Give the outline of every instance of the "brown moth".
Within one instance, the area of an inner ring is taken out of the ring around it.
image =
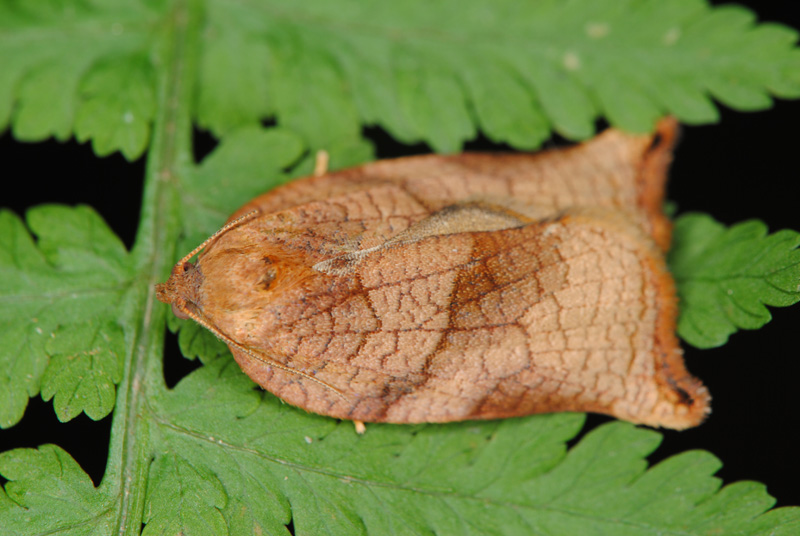
[[[287,402],[316,413],[356,421],[407,423],[489,419],[559,411],[599,412],[642,424],[680,429],[698,425],[709,411],[708,391],[686,371],[675,333],[676,295],[663,255],[670,242],[670,224],[661,212],[665,180],[677,127],[669,118],[661,122],[655,135],[635,136],[610,129],[584,145],[532,154],[491,154],[431,155],[373,162],[360,167],[298,180],[253,199],[232,216],[229,224],[175,266],[169,281],[156,287],[158,299],[172,305],[176,315],[193,318],[227,343],[240,366],[254,381]],[[187,261],[202,248],[195,265]]]

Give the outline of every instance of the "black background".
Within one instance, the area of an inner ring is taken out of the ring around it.
[[[651,458],[652,462],[687,449],[707,449],[725,463],[718,475],[727,483],[737,480],[763,481],[780,505],[800,504],[800,468],[797,427],[800,411],[797,383],[800,376],[800,305],[790,308],[773,310],[774,320],[760,331],[736,333],[728,344],[718,349],[700,351],[686,346],[687,367],[707,385],[713,397],[713,413],[704,425],[684,432],[664,431],[664,442]],[[755,113],[741,113],[723,109],[720,124],[684,128],[672,170],[668,194],[681,211],[698,210],[707,212],[728,225],[753,217],[764,220],[772,230],[787,228],[800,230],[800,161],[800,101],[778,101],[772,110]],[[49,202],[92,205],[129,247],[133,241],[139,214],[144,160],[128,163],[118,154],[98,160],[87,144],[47,142],[34,144],[15,143],[7,132],[0,136],[0,161],[3,165],[3,195],[0,204],[22,214],[29,206]],[[104,470],[111,417],[95,423],[83,415],[64,425],[56,420],[51,405],[34,397],[22,422],[9,430],[0,430],[0,451],[20,446],[31,447],[52,441],[69,451],[99,484]],[[777,21],[800,29],[800,16],[793,0],[778,2],[739,2],[755,9],[761,21]],[[426,152],[425,146],[401,147],[378,129],[366,130],[377,143],[380,157]],[[194,366],[176,353],[174,339],[167,342],[166,374],[171,385]],[[196,134],[197,154],[206,154],[215,141],[203,133]],[[483,140],[470,143],[469,149],[492,149]],[[590,424],[606,421],[605,417],[591,416]]]

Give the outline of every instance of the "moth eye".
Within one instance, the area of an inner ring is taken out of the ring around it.
[[[183,273],[190,271],[193,266],[190,262],[184,262],[181,268]]]

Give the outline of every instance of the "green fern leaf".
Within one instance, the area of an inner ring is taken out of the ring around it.
[[[61,536],[100,536],[112,533],[115,513],[116,498],[96,489],[91,480],[70,455],[56,445],[43,445],[36,449],[17,449],[0,453],[0,473],[9,481],[0,492],[0,532],[5,535],[15,535],[42,534],[43,530]]]
[[[119,149],[128,160],[133,160],[144,152],[149,141],[150,129],[155,114],[154,77],[153,67],[142,54],[128,58],[116,57],[113,62],[95,65],[91,72],[83,78],[80,89],[79,103],[75,118],[75,134],[78,141],[92,140],[95,153],[99,156],[105,156]]]
[[[124,349],[122,328],[113,320],[119,317],[119,302],[130,279],[128,256],[122,244],[95,212],[86,207],[41,206],[28,212],[28,225],[38,238],[36,245],[20,220],[9,212],[0,212],[0,318],[0,386],[4,399],[0,407],[0,426],[7,427],[19,422],[29,398],[41,390],[46,400],[54,396],[57,415],[65,421],[84,411],[95,420],[104,417],[114,408],[114,384],[122,378],[121,361]]]
[[[449,0],[432,4],[418,0],[383,5],[350,0],[291,3],[268,0],[252,3],[207,1],[195,114],[198,124],[221,136],[240,126],[252,126],[269,117],[302,135],[307,146],[318,147],[358,139],[362,125],[380,125],[402,142],[425,141],[438,151],[455,152],[482,129],[493,140],[532,150],[549,137],[550,128],[572,139],[589,138],[600,115],[623,129],[649,131],[658,117],[670,112],[686,123],[714,122],[719,117],[711,98],[738,110],[756,110],[771,107],[772,97],[800,97],[800,58],[795,47],[797,32],[775,24],[756,25],[753,13],[736,5],[711,8],[702,0],[656,2],[651,0],[546,2],[502,1],[486,6]],[[7,31],[0,43],[0,55],[8,59],[0,85],[0,127],[10,122],[18,139],[37,140],[51,135],[64,140],[74,131],[81,140],[92,139],[100,155],[119,149],[130,159],[140,156],[149,137],[156,69],[148,55],[160,24],[171,15],[148,4],[129,0],[106,6],[79,4],[72,10],[4,4],[0,10]],[[72,24],[58,29],[52,22],[65,13]]]
[[[758,534],[754,527],[777,529],[800,524],[799,509],[788,510],[765,524],[764,514],[774,502],[760,485],[738,483],[719,490],[721,481],[711,476],[721,464],[706,452],[686,452],[647,470],[645,458],[659,445],[659,434],[616,422],[594,429],[568,452],[564,443],[577,433],[584,418],[578,414],[562,414],[486,423],[464,423],[442,426],[368,425],[365,436],[357,436],[350,422],[340,423],[286,406],[271,396],[260,394],[229,358],[221,358],[190,374],[171,392],[159,397],[154,405],[157,439],[155,466],[167,465],[172,468],[163,474],[151,469],[151,486],[175,489],[198,489],[197,475],[209,473],[202,483],[212,488],[192,495],[192,515],[208,519],[221,513],[229,525],[247,526],[245,533],[282,533],[291,508],[295,534],[537,534],[703,534],[710,526],[723,533]],[[160,517],[176,524],[187,502],[175,499],[176,490],[171,498],[149,499],[150,508],[160,508]],[[741,507],[722,511],[719,497],[736,498]],[[174,532],[191,530],[193,520],[173,525]]]
[[[3,75],[0,79],[0,129],[11,123],[15,137],[21,140],[36,141],[52,136],[63,141],[75,133],[81,139],[93,138],[96,149],[103,155],[120,149],[130,160],[140,156],[149,138],[153,113],[154,83],[151,64],[144,61],[153,36],[149,30],[156,22],[156,13],[140,2],[127,1],[105,9],[85,2],[48,2],[26,3],[4,2],[0,5],[0,26],[3,36],[0,40],[0,54],[3,58]]]
[[[247,30],[256,58],[265,37],[275,52],[262,75],[273,83],[278,121],[304,134],[312,144],[320,143],[320,125],[327,125],[334,109],[340,136],[351,134],[359,119],[352,111],[355,102],[361,122],[380,124],[402,141],[426,141],[439,151],[455,151],[481,127],[495,140],[531,149],[547,137],[548,124],[567,137],[581,139],[591,136],[598,113],[627,130],[647,131],[664,112],[690,123],[714,122],[718,118],[711,97],[737,109],[761,109],[771,104],[770,92],[781,97],[800,96],[799,58],[793,48],[797,33],[777,25],[755,26],[752,13],[738,6],[712,9],[700,0],[663,3],[640,0],[606,3],[586,1],[525,3],[511,0],[493,4],[492,10],[460,2],[409,2],[380,6],[353,1],[337,3],[335,9],[325,2],[309,2],[288,7],[267,2],[246,7],[228,4],[215,6],[215,16],[227,21],[251,20]],[[226,46],[235,31],[233,23],[208,44],[209,49]],[[229,119],[213,114],[218,107],[211,106],[203,122],[216,131]],[[286,95],[284,88],[292,78],[293,93]],[[287,70],[287,60],[296,71]]]
[[[767,306],[789,306],[800,300],[800,234],[786,229],[767,236],[766,224],[755,220],[741,223],[728,228],[704,214],[686,214],[676,221],[674,232],[674,245],[668,259],[678,287],[681,312],[678,327],[679,336],[698,348],[708,348],[722,345],[739,329],[759,329],[772,318]]]
[[[152,485],[148,488],[147,505],[144,520],[147,524],[142,536],[149,536],[155,534],[189,534],[201,536],[216,536],[227,532],[225,521],[220,512],[227,502],[227,497],[213,471],[206,465],[198,465],[188,460],[179,452],[164,455],[155,460],[151,467],[150,478]]]
[[[191,360],[198,358],[202,363],[206,363],[218,357],[229,353],[228,347],[207,330],[193,321],[179,319],[174,316],[168,317],[167,325],[170,331],[178,334],[178,344],[181,354],[186,358]]]
[[[645,459],[659,443],[659,434],[622,423],[609,423],[590,432],[568,451],[565,443],[579,431],[583,418],[580,414],[561,414],[491,422],[428,426],[369,425],[365,436],[356,435],[352,425],[305,413],[257,391],[230,359],[221,358],[187,376],[173,391],[154,397],[152,441],[155,457],[149,471],[143,534],[288,534],[286,524],[292,520],[295,534],[552,534],[644,535],[667,534],[791,534],[800,527],[800,508],[783,508],[766,512],[774,503],[761,484],[742,482],[720,488],[720,481],[711,476],[721,464],[707,452],[685,452],[648,469]],[[97,489],[69,456],[55,446],[43,446],[39,450],[19,449],[0,455],[0,472],[9,482],[0,497],[0,521],[20,536],[48,531],[63,534],[108,534],[110,519],[117,510],[104,485]],[[64,512],[55,516],[51,502],[57,497]]]

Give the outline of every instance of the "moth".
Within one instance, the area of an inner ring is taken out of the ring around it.
[[[157,286],[157,299],[172,305],[175,315],[194,319],[226,343],[244,372],[261,386],[291,404],[322,415],[365,422],[419,423],[501,418],[558,411],[596,412],[647,425],[682,429],[700,424],[709,411],[709,393],[686,369],[675,333],[677,308],[674,284],[663,259],[672,228],[661,210],[677,124],[665,118],[652,135],[633,135],[610,129],[584,144],[532,154],[489,154],[431,155],[378,161],[350,169],[297,180],[255,198],[233,214],[228,224],[175,266],[168,281]],[[196,263],[188,262],[200,250]]]

